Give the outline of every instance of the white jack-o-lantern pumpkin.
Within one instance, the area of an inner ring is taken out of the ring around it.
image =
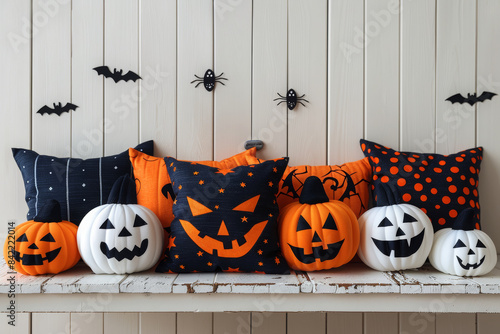
[[[92,210],[84,217],[79,226],[77,234],[78,247],[83,260],[96,274],[107,273],[121,274],[137,272],[149,269],[158,261],[162,252],[163,242],[163,230],[160,222],[156,215],[146,207],[136,204],[136,194],[135,183],[128,177],[124,176],[117,180],[113,187],[108,200],[108,204],[102,205]]]
[[[431,221],[424,212],[415,206],[408,204],[398,204],[394,196],[388,188],[382,188],[377,192],[377,196],[387,196],[391,205],[373,208],[367,211],[358,219],[360,227],[361,240],[358,250],[358,255],[365,264],[374,269],[382,271],[394,271],[422,267],[432,247],[434,233]]]
[[[476,212],[471,208],[467,208],[461,212],[454,223],[452,228],[446,228],[435,233],[434,242],[429,258],[432,266],[445,273],[460,276],[478,276],[487,274],[494,268],[497,262],[497,254],[495,246],[490,237],[485,233],[474,228],[475,223],[473,218]]]

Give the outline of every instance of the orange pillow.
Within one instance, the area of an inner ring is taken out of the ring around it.
[[[372,176],[372,170],[367,157],[360,160],[339,165],[311,166],[288,166],[284,173],[280,183],[279,191],[277,199],[280,210],[290,203],[298,200],[301,193],[304,181],[310,176],[316,176],[320,178],[323,183],[324,188],[329,198],[342,201],[349,206],[358,217],[367,210],[368,206],[370,189],[369,188]],[[263,160],[249,156],[248,163],[253,164],[263,162]]]
[[[174,218],[172,211],[173,199],[173,191],[171,181],[167,171],[164,158],[154,157],[130,148],[129,151],[130,160],[132,164],[134,176],[136,181],[137,195],[137,203],[151,209],[157,216],[168,233],[171,222]],[[212,167],[228,169],[243,165],[248,165],[247,158],[251,157],[255,158],[256,148],[252,148],[228,158],[220,161],[197,161],[197,163]]]

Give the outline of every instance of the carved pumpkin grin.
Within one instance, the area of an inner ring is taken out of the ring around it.
[[[328,260],[332,260],[336,258],[343,244],[345,239],[340,240],[342,241],[328,244],[326,250],[321,246],[312,247],[312,253],[306,255],[304,248],[296,247],[288,244],[297,260],[305,264],[309,264],[313,263],[317,260],[323,262]]]
[[[416,253],[420,248],[422,244],[424,237],[425,233],[425,228],[417,235],[410,239],[388,240],[390,241],[379,240],[372,237],[373,242],[376,246],[380,252],[387,256],[390,256],[392,251],[394,251],[394,257],[399,258],[404,257],[408,257]]]
[[[42,254],[24,254],[21,258],[21,256],[20,252],[13,250],[14,258],[17,262],[22,262],[22,265],[43,265],[43,261],[47,260],[49,263],[53,261],[58,255],[61,250],[61,247],[58,248],[53,250],[45,253],[45,257],[42,256]]]
[[[264,221],[256,224],[242,237],[234,239],[229,242],[224,242],[203,234],[189,222],[185,220],[179,220],[184,230],[192,241],[196,243],[203,250],[208,253],[219,257],[232,258],[238,258],[244,256],[252,249],[264,230],[268,221]]]
[[[146,251],[148,247],[148,239],[144,239],[141,244],[139,248],[136,244],[132,250],[125,248],[120,251],[117,250],[116,247],[109,249],[109,246],[105,242],[101,242],[100,245],[101,252],[109,259],[115,258],[117,261],[121,261],[124,259],[131,260],[135,257],[139,257],[143,255]]]

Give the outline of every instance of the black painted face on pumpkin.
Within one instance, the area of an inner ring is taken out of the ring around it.
[[[467,252],[467,255],[463,256],[471,256],[469,255],[475,256],[479,249],[480,248],[486,248],[486,247],[482,241],[478,239],[476,245],[476,252],[472,248],[468,248],[464,242],[460,239],[459,238],[453,248],[455,249],[459,249],[464,248],[463,253]],[[459,255],[456,255],[456,258],[459,264],[463,269],[467,270],[472,269],[476,269],[484,263],[486,256],[485,254],[477,263],[468,263],[467,260],[462,259]]]
[[[34,254],[22,254],[19,252],[14,250],[13,253],[15,261],[21,262],[24,266],[39,265],[43,265],[44,261],[52,262],[59,254],[61,250],[61,246],[53,250],[43,253],[44,248],[48,248],[46,243],[55,243],[56,241],[50,232],[45,235],[38,241],[33,240],[33,243],[29,239],[36,236],[36,235],[28,237],[29,236],[25,233],[16,239],[16,243],[27,243],[31,242],[27,249],[33,250]]]
[[[338,239],[337,226],[331,214],[329,214],[322,227],[322,232],[323,238],[329,240],[322,240],[315,230],[312,239],[310,236],[313,229],[306,219],[301,215],[297,224],[297,245],[293,246],[289,242],[289,246],[297,260],[305,264],[309,264],[313,263],[318,259],[322,262],[335,259],[337,256],[344,242],[344,239],[334,242],[329,242]],[[305,248],[300,247],[301,244],[310,245],[312,244],[312,252],[308,254],[305,254]],[[326,248],[323,247],[326,241]]]
[[[146,251],[148,247],[148,239],[146,238],[141,241],[140,245],[134,245],[133,250],[126,247],[119,251],[116,247],[111,247],[105,242],[101,240],[100,246],[101,252],[109,259],[115,259],[120,262],[125,259],[130,260],[143,255]],[[133,235],[129,230],[130,229],[133,233],[135,228],[147,225],[147,222],[138,215],[136,214],[134,222],[132,229],[122,226],[119,233],[117,237],[120,238],[127,238]],[[108,219],[100,226],[100,229],[116,229],[112,222]]]
[[[423,228],[421,232],[414,236],[408,235],[398,226],[394,237],[404,237],[400,239],[388,240],[383,240],[372,237],[373,242],[380,252],[387,256],[391,256],[391,252],[396,258],[409,257],[416,253],[421,247],[424,237],[425,228]],[[416,223],[417,219],[407,213],[404,213],[402,224],[409,224]],[[396,226],[386,217],[379,223],[378,228],[389,228]]]
[[[239,219],[236,224],[231,224],[230,227],[237,227],[229,231],[224,220],[214,222],[214,229],[210,230],[206,228],[202,230],[195,227],[194,222],[198,216],[204,216],[203,221],[209,218],[205,217],[214,211],[194,199],[187,197],[190,210],[193,217],[193,221],[179,220],[184,230],[192,241],[199,247],[207,253],[220,257],[231,258],[238,258],[244,256],[252,249],[266,227],[268,220],[252,224],[251,219],[251,215],[244,215],[244,213],[253,213],[259,201],[260,195],[258,195],[246,200],[230,210],[236,214],[229,217],[231,219]],[[218,205],[214,210],[219,210]]]

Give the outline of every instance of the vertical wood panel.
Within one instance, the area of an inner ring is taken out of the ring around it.
[[[328,13],[327,6],[327,0],[289,0],[288,19],[288,89],[293,88],[299,96],[305,94],[305,98],[311,103],[305,103],[305,107],[299,104],[294,110],[288,112],[288,153],[291,165],[297,165],[304,164],[317,165],[326,163],[326,155],[327,127],[326,123],[327,109],[327,17]]]
[[[435,18],[435,12],[436,0],[423,0],[419,1],[401,0],[401,75],[400,79],[401,91],[401,151],[435,152],[434,136],[435,124],[435,35],[436,31]]]
[[[365,138],[396,149],[399,147],[399,12],[399,1],[389,0],[371,0],[365,2],[365,121]]]
[[[94,312],[96,313],[71,313],[71,334],[104,334],[104,318],[103,313]]]
[[[436,314],[436,333],[443,334],[467,334],[476,333],[476,314],[460,314],[449,313],[445,314]]]
[[[264,148],[259,152],[259,156],[264,159],[272,159],[287,155],[287,110],[284,104],[276,106],[277,102],[272,100],[278,97],[277,93],[284,95],[287,90],[287,0],[253,0],[253,58],[252,101],[252,138],[264,141]]]
[[[72,98],[75,104],[80,106],[72,116],[72,152],[72,157],[83,158],[99,157],[103,155],[103,142],[104,138],[103,129],[103,78],[91,69],[103,65],[103,37],[104,31],[103,4],[102,0],[73,0],[72,21]]]
[[[140,313],[140,334],[176,334],[176,313]]]
[[[202,84],[196,88],[190,82],[195,79],[195,75],[203,77],[207,69],[213,69],[213,2],[205,0],[178,0],[178,41],[177,45],[178,63],[178,73],[177,86],[178,90],[177,117],[177,155],[178,159],[202,160],[209,160],[213,158],[213,93],[206,91]]]
[[[257,312],[252,312],[252,334],[287,334],[287,317],[286,313]]]
[[[476,41],[475,37],[476,25],[476,0],[438,0],[437,5],[437,49],[436,78],[436,149],[437,153],[448,154],[475,146],[475,108],[465,103],[461,104],[456,103],[452,105],[449,101],[444,101],[450,96],[460,93],[465,96],[469,93],[475,93],[475,49]]]
[[[305,333],[312,334],[322,334],[326,332],[326,314],[322,312],[303,312],[299,313],[287,313],[287,334],[301,334]]]
[[[250,312],[238,312],[236,313],[225,312],[221,313],[214,313],[213,320],[213,334],[228,334],[226,333],[251,334],[251,326]]]
[[[177,334],[189,334],[193,333],[202,334],[212,334],[212,327],[213,329],[212,320],[213,316],[212,313],[177,313]]]
[[[328,164],[340,164],[350,161],[361,159],[363,155],[359,145],[359,139],[363,137],[364,126],[363,121],[363,84],[364,62],[363,27],[363,0],[329,0],[329,33],[328,86],[329,91],[328,102]]]
[[[139,333],[139,313],[104,313],[104,334],[135,334]]]
[[[126,74],[129,70],[139,74],[139,43],[138,0],[105,0],[105,30],[104,47],[105,53],[104,64],[112,71],[116,68]],[[104,122],[105,134],[104,146],[106,155],[118,153],[129,147],[137,145],[139,138],[138,108],[139,94],[139,81],[120,81],[116,83],[110,78],[105,78],[104,82],[105,88],[105,118]]]
[[[216,75],[224,74],[228,81],[222,81],[226,86],[218,84],[215,91],[214,110],[214,154],[215,160],[221,160],[244,150],[244,142],[251,138],[251,114],[252,78],[251,74],[252,66],[252,0],[242,1],[215,0],[215,14],[214,35],[215,41],[214,66]]]
[[[363,334],[363,313],[348,313],[334,312],[336,313],[328,312],[327,315],[327,334]]]
[[[70,313],[32,313],[31,322],[31,333],[34,334],[66,333],[70,333],[70,328],[71,324],[70,317]]]
[[[0,333],[5,334],[31,334],[31,313],[16,313],[15,318],[15,326],[10,325],[7,321],[11,321],[5,313],[0,313],[0,317],[3,319],[0,322]]]
[[[364,313],[364,324],[363,322],[364,330],[364,334],[399,334],[398,317],[398,313]]]
[[[141,2],[141,41],[140,74],[143,79],[140,82],[141,91],[140,108],[140,142],[152,139],[155,141],[155,156],[176,156],[176,97],[177,93],[176,80],[176,72],[177,52],[176,48],[177,20],[177,5],[176,0],[149,0]]]
[[[500,314],[492,314],[478,313],[477,316],[477,334],[494,334],[498,333],[499,329],[500,321]]]
[[[500,251],[500,227],[497,223],[500,212],[497,199],[500,198],[500,156],[500,133],[496,127],[500,122],[500,96],[495,96],[492,100],[477,104],[477,145],[484,146],[484,158],[481,164],[479,190],[481,201],[481,222],[482,228],[494,241],[498,250]],[[477,93],[480,94],[484,91],[500,93],[500,66],[498,61],[500,57],[500,45],[497,40],[500,35],[500,1],[492,0],[483,0],[478,2],[477,61]]]
[[[59,116],[46,114],[42,115],[36,112],[45,105],[52,108],[54,103],[62,102],[62,106],[71,101],[71,2],[60,3],[56,2],[47,5],[38,1],[33,1],[33,27],[37,28],[33,36],[32,73],[32,137],[32,148],[42,154],[48,154],[62,156],[69,156],[71,152],[71,116],[73,112],[63,113]]]
[[[400,333],[411,334],[436,334],[435,323],[435,314],[431,313],[420,313],[415,312],[411,313],[399,313],[399,325]]]
[[[0,82],[0,96],[3,116],[0,128],[0,141],[1,145],[0,174],[6,176],[0,180],[0,202],[3,203],[0,215],[0,220],[4,227],[0,232],[0,242],[4,242],[7,232],[7,222],[12,219],[20,223],[26,220],[26,204],[24,200],[24,189],[21,174],[12,156],[11,147],[30,148],[31,144],[31,50],[31,41],[23,26],[31,21],[31,0],[21,1],[3,1],[0,13],[0,31],[5,32],[0,35],[0,69],[3,78]]]

